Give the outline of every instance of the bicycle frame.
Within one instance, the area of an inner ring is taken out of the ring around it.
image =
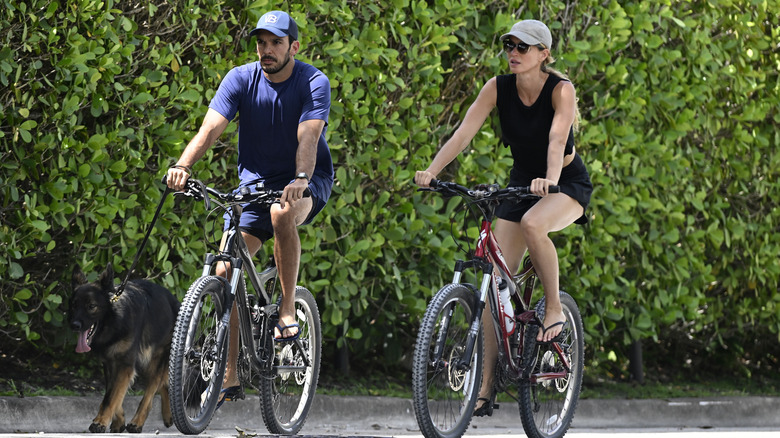
[[[559,335],[549,342],[537,342],[537,332],[544,328],[545,301],[540,290],[534,290],[537,274],[529,256],[525,258],[519,273],[514,272],[516,260],[507,260],[492,230],[496,209],[503,202],[516,202],[538,198],[528,186],[524,187],[479,184],[473,188],[434,179],[419,191],[435,191],[445,197],[460,196],[467,207],[481,222],[478,235],[466,251],[459,240],[466,238],[472,222],[463,224],[463,234],[456,235],[454,226],[450,228],[459,249],[468,255],[456,261],[452,282],[441,287],[428,304],[417,335],[412,364],[412,386],[415,415],[422,434],[427,438],[457,438],[467,432],[474,415],[492,415],[497,393],[506,392],[518,402],[523,429],[529,437],[562,437],[569,428],[581,389],[584,345],[582,320],[577,304],[568,293],[557,291],[566,322]],[[549,186],[549,193],[560,193],[559,186]],[[497,347],[488,349],[482,350],[486,343]],[[547,290],[550,300],[555,297]],[[480,400],[487,401],[477,408]],[[507,301],[507,289],[511,298]]]
[[[307,288],[296,284],[293,293],[296,320],[299,330],[296,336],[276,340],[274,327],[278,327],[280,306],[277,269],[273,262],[259,273],[239,226],[243,205],[255,204],[268,209],[284,195],[282,190],[265,189],[262,183],[244,186],[224,194],[200,181],[189,178],[183,191],[175,193],[204,202],[209,215],[215,212],[227,214],[220,249],[206,254],[201,274],[189,288],[178,313],[172,341],[170,366],[171,410],[176,427],[185,434],[200,434],[209,424],[217,407],[225,401],[245,398],[244,387],[254,387],[261,398],[261,416],[270,433],[282,435],[296,434],[303,426],[312,404],[319,374],[322,337],[319,310],[313,295]],[[239,382],[234,382],[229,373],[233,373]],[[232,386],[223,389],[226,379]],[[232,338],[238,348],[230,346]]]
[[[511,274],[498,244],[492,232],[492,221],[483,219],[474,257],[471,261],[457,261],[452,283],[459,284],[464,270],[475,266],[482,271],[482,279],[479,291],[479,301],[468,339],[466,350],[458,367],[467,368],[473,351],[486,302],[489,296],[495,336],[501,346],[498,350],[500,364],[505,363],[514,378],[529,378],[532,383],[541,381],[565,378],[570,369],[570,364],[560,345],[556,343],[551,344],[563,363],[566,371],[526,375],[526,366],[515,359],[523,356],[523,341],[518,344],[519,351],[517,355],[511,355],[510,335],[506,334],[505,322],[498,305],[498,287],[499,277],[506,281],[510,290],[510,296],[517,310],[515,319],[518,324],[514,330],[520,330],[519,338],[523,339],[525,328],[529,323],[539,325],[535,310],[530,307],[536,275],[532,265],[528,262],[518,275]],[[522,285],[522,297],[517,289]]]
[[[273,358],[273,348],[266,348],[262,345],[256,345],[251,318],[251,313],[246,290],[241,281],[245,272],[258,298],[256,311],[262,313],[263,326],[259,328],[261,333],[267,333],[269,324],[274,322],[271,317],[276,315],[278,306],[272,302],[272,294],[267,291],[264,285],[277,276],[277,269],[275,265],[270,266],[258,273],[252,259],[245,241],[237,226],[241,212],[241,206],[233,205],[230,225],[225,232],[224,246],[219,255],[207,253],[202,275],[210,275],[214,263],[224,262],[229,263],[230,268],[229,281],[230,289],[226,297],[227,317],[231,314],[235,302],[239,320],[239,328],[241,343],[249,347],[246,354],[256,368],[263,370],[272,370]],[[296,367],[292,366],[283,367],[285,371],[293,372],[305,370],[310,364],[308,358],[303,356],[303,366]],[[229,323],[229,318],[221,322],[221,327],[217,336],[223,342]],[[261,335],[258,339],[262,340],[266,337]],[[235,253],[240,257],[232,257]]]

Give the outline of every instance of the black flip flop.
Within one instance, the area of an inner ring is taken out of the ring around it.
[[[276,326],[280,333],[281,337],[274,337],[275,342],[289,342],[294,341],[298,339],[300,335],[300,327],[298,323],[293,323],[285,326],[281,326],[278,322]],[[287,337],[283,336],[285,330],[294,327],[298,327],[299,329],[295,334]]]
[[[544,345],[561,342],[563,339],[564,330],[565,330],[568,324],[568,321],[560,321],[555,323],[554,323],[547,327],[539,326],[541,329],[543,334],[554,327],[563,326],[561,332],[549,341],[535,341],[539,344]]]

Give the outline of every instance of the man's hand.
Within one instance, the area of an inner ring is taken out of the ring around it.
[[[172,167],[168,169],[167,176],[167,186],[172,189],[176,191],[180,191],[184,190],[186,182],[190,175],[187,170],[183,165],[179,167]]]
[[[308,181],[303,178],[297,178],[284,188],[282,196],[280,199],[280,207],[284,210],[286,202],[292,204],[303,197],[304,192],[308,187]]]

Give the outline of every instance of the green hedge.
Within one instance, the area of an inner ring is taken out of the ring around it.
[[[0,253],[7,262],[0,264],[0,346],[72,344],[64,319],[71,270],[75,262],[94,274],[110,261],[121,275],[128,269],[160,197],[160,178],[199,127],[209,101],[227,70],[257,57],[245,34],[266,9],[288,9],[300,25],[302,48],[299,58],[321,68],[331,79],[333,103],[328,133],[337,174],[332,202],[303,236],[302,280],[317,296],[323,315],[327,352],[348,345],[353,362],[391,368],[410,352],[419,319],[431,294],[449,280],[457,248],[450,236],[450,222],[459,205],[416,192],[411,182],[414,170],[423,169],[456,126],[486,79],[507,70],[497,37],[519,18],[538,18],[552,25],[558,69],[568,72],[577,87],[583,120],[577,146],[590,170],[595,187],[588,227],[573,227],[555,236],[561,261],[562,285],[576,297],[585,317],[590,362],[613,374],[625,374],[624,346],[638,339],[651,339],[669,354],[652,360],[669,367],[711,357],[747,371],[775,365],[780,321],[780,211],[773,201],[780,198],[778,137],[778,54],[777,1],[641,2],[475,2],[458,0],[366,2],[312,0],[292,3],[182,0],[135,6],[116,1],[48,1],[2,2],[0,58]],[[221,224],[194,202],[168,200],[137,270],[184,296]],[[506,180],[511,158],[488,123],[442,177],[468,184]],[[234,123],[196,168],[197,177],[226,189],[236,184]]]

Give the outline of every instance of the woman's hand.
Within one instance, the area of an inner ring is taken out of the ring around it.
[[[431,180],[435,179],[436,175],[427,170],[425,171],[417,171],[415,176],[414,181],[419,187],[426,188],[430,186]]]
[[[548,187],[557,184],[556,182],[548,179],[542,178],[537,178],[531,181],[531,192],[532,194],[543,197],[548,195]]]

